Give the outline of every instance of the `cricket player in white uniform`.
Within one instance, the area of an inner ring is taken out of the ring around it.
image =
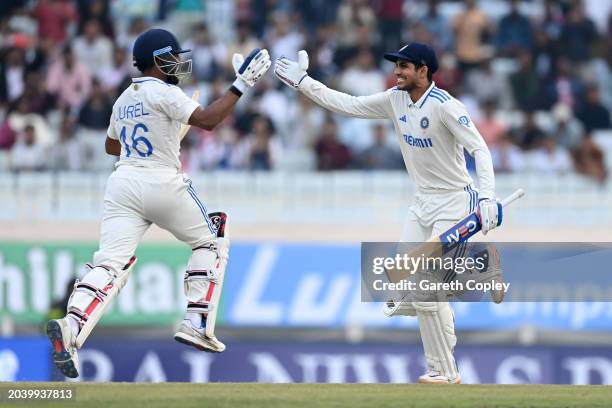
[[[412,43],[393,53],[386,53],[384,58],[395,63],[396,87],[373,95],[356,97],[330,89],[307,75],[308,56],[305,51],[298,52],[298,62],[282,57],[276,60],[275,73],[280,80],[301,92],[317,104],[334,112],[360,118],[389,119],[393,122],[407,170],[417,187],[415,201],[410,210],[401,239],[405,242],[423,242],[445,231],[470,212],[479,209],[483,234],[497,227],[499,214],[495,196],[494,175],[490,152],[462,103],[437,86],[432,80],[432,75],[438,68],[437,58],[432,48],[424,44]],[[417,316],[429,372],[419,378],[420,383],[460,383],[460,377],[453,354],[456,341],[453,312],[448,302],[391,302],[385,306],[384,313],[389,316],[402,315]],[[464,157],[464,147],[475,159],[479,188],[477,192],[467,170]]]
[[[167,30],[151,29],[141,34],[135,42],[133,53],[135,65],[144,75],[135,79],[114,104],[106,141],[106,152],[120,157],[115,170],[108,180],[105,193],[100,245],[87,274],[77,282],[70,298],[66,318],[48,321],[47,334],[52,343],[54,362],[64,375],[76,378],[79,374],[77,349],[81,347],[107,307],[125,284],[136,260],[134,254],[140,239],[153,222],[193,248],[184,280],[184,290],[188,302],[186,315],[174,339],[204,351],[221,352],[226,348],[214,335],[215,322],[229,253],[229,236],[226,228],[227,218],[225,213],[208,213],[188,177],[180,171],[179,153],[181,126],[191,125],[210,130],[220,123],[232,110],[241,95],[265,73],[271,64],[268,51],[254,49],[246,59],[241,54],[235,54],[232,61],[237,77],[231,88],[221,97],[205,108],[184,94],[178,86],[179,78],[191,72],[191,60],[181,61],[180,54],[189,51],[181,49],[175,37]]]

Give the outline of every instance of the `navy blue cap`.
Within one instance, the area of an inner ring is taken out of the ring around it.
[[[401,48],[398,52],[386,53],[384,54],[384,58],[392,62],[397,62],[398,60],[402,60],[414,63],[418,65],[426,65],[432,74],[436,72],[438,68],[438,61],[435,52],[432,47],[425,44],[417,43],[411,43]]]
[[[133,49],[133,58],[136,66],[142,69],[153,65],[153,57],[162,53],[171,52],[177,54],[191,51],[181,49],[178,41],[174,35],[167,30],[154,28],[141,33],[135,41]]]

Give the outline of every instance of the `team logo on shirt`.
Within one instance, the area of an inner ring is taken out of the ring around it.
[[[406,115],[402,115],[404,116],[399,117],[399,120],[403,122],[407,122],[407,120]]]
[[[458,123],[467,127],[470,127],[470,119],[466,116],[465,115],[458,118]]]
[[[429,124],[429,119],[427,117],[423,117],[422,119],[421,117],[420,124],[421,128],[425,129],[428,128]]]

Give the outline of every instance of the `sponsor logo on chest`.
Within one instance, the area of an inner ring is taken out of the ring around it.
[[[403,134],[404,141],[410,146],[418,148],[429,148],[433,147],[433,144],[431,138],[422,138],[416,137],[411,135]]]

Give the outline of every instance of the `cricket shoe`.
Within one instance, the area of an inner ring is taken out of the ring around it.
[[[388,300],[383,306],[383,314],[388,317],[397,316],[401,315],[404,316],[416,316],[416,310],[413,305],[413,302],[408,300],[398,300],[400,301],[392,300]],[[407,297],[405,296],[401,299],[406,299]]]
[[[205,334],[204,329],[194,329],[189,319],[184,319],[174,337],[175,340],[181,343],[192,346],[202,351],[219,353],[224,351],[226,347],[223,343],[218,340],[215,336],[209,337]]]
[[[76,340],[72,330],[65,317],[61,319],[48,321],[46,332],[48,337],[51,342],[53,351],[53,361],[56,366],[66,377],[75,378],[79,377],[79,365],[77,352],[75,344]]]
[[[461,384],[461,378],[459,374],[453,379],[449,379],[449,377],[442,375],[438,372],[434,371],[431,371],[419,377],[418,382],[422,384]]]

